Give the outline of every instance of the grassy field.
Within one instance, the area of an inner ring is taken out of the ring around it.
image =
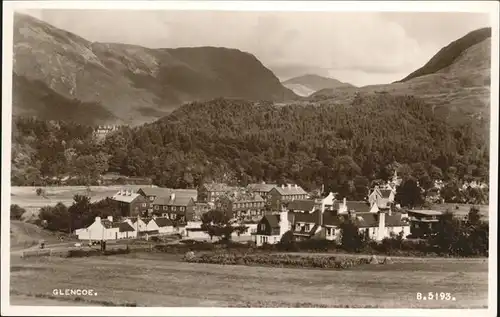
[[[330,270],[211,265],[178,262],[170,254],[144,253],[136,253],[127,255],[84,258],[43,258],[21,259],[11,256],[11,294],[16,298],[23,296],[51,296],[53,289],[80,288],[93,289],[98,295],[83,299],[90,304],[97,301],[111,303],[115,305],[162,306],[259,307],[331,307],[430,308],[486,308],[488,279],[487,272],[487,261],[483,259],[436,259],[427,262],[408,259],[396,259],[393,264],[375,265],[364,265],[348,270]],[[456,301],[417,301],[417,292],[448,292]],[[56,306],[58,301],[52,299]]]

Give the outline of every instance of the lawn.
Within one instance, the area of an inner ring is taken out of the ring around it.
[[[25,259],[11,258],[11,295],[20,296],[28,295],[51,296],[53,289],[84,288],[96,290],[97,296],[85,298],[88,302],[111,302],[116,305],[132,304],[142,306],[276,307],[359,307],[404,308],[486,308],[488,288],[487,259],[434,259],[428,262],[409,259],[395,260],[393,264],[360,266],[347,270],[300,269],[240,266],[226,266],[177,262],[173,255],[153,253],[135,253],[126,255],[83,258],[35,258]],[[416,293],[441,292],[451,293],[456,301],[417,301]]]

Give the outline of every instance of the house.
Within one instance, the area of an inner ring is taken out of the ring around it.
[[[331,191],[327,196],[316,199],[310,199],[306,200],[300,199],[294,200],[286,204],[286,208],[288,211],[295,212],[311,213],[318,209],[327,210],[334,210],[335,196]]]
[[[196,202],[194,208],[193,222],[194,221],[200,221],[202,216],[202,215],[206,213],[214,208],[214,205],[212,204],[206,203],[202,203]]]
[[[383,209],[390,208],[393,203],[394,203],[395,195],[395,190],[393,189],[387,189],[379,188],[379,186],[375,186],[373,190],[372,190],[370,194],[369,192],[368,201],[372,207],[376,203],[379,209]]]
[[[407,213],[409,218],[410,224],[410,230],[412,237],[419,238],[425,238],[435,233],[436,226],[439,220],[443,213],[441,211],[431,210],[408,210]]]
[[[198,190],[198,194],[199,202],[203,202],[205,203],[210,202],[214,203],[218,198],[224,195],[229,192],[237,190],[237,188],[223,183],[209,183],[207,184],[203,184]]]
[[[278,243],[286,232],[290,230],[290,223],[288,219],[288,212],[283,211],[277,214],[264,215],[257,225],[257,230],[253,236],[253,240],[258,247],[264,244],[274,244]]]
[[[101,219],[100,217],[96,217],[94,222],[86,228],[77,229],[75,233],[78,237],[79,240],[115,240],[127,238],[137,238],[137,231],[129,223],[125,221],[119,222],[113,222],[113,218],[114,217],[110,216],[106,219]]]
[[[153,216],[153,218],[149,221],[147,225],[146,230],[148,234],[164,234],[175,233],[173,221],[168,218],[164,217],[159,217]]]
[[[344,197],[343,201],[339,202],[338,203],[336,208],[334,209],[340,214],[346,214],[350,212],[363,213],[376,213],[383,209],[379,208],[377,204],[370,205],[368,202],[364,201],[347,201]]]
[[[191,196],[179,195],[178,197],[175,192],[171,192],[168,197],[156,197],[153,203],[153,214],[157,216],[167,217],[171,220],[182,223],[186,223],[188,221],[192,221],[194,216],[194,212],[195,202]]]
[[[121,190],[110,198],[117,203],[117,207],[120,211],[121,215],[124,217],[129,217],[142,216],[146,214],[148,209],[146,199],[138,193],[135,193],[131,190]]]
[[[251,192],[255,193],[259,195],[266,201],[269,197],[269,192],[274,188],[278,186],[277,184],[267,184],[265,182],[261,183],[255,183],[247,185],[247,190]]]
[[[131,218],[126,218],[124,221],[130,224],[138,233],[139,235],[141,232],[145,232],[147,227],[147,223],[149,222],[150,218],[130,217]]]
[[[153,203],[157,197],[169,197],[173,192],[178,196],[184,196],[191,197],[196,203],[198,196],[198,191],[195,189],[177,189],[154,187],[142,187],[136,192],[143,196],[147,199],[148,207],[148,214],[150,215],[153,213],[154,209]]]
[[[308,198],[308,195],[303,188],[295,184],[296,185],[287,184],[289,185],[283,185],[275,187],[270,190],[268,195],[270,203],[272,209],[279,210],[285,205],[283,204],[295,200],[300,200],[300,199],[304,200]]]
[[[258,220],[264,215],[265,211],[265,201],[260,195],[251,193],[241,193],[236,195],[230,200],[228,208],[229,213],[234,217],[238,219],[243,221]]]

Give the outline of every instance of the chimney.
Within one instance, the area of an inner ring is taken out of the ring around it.
[[[172,201],[175,200],[175,193],[171,193],[170,197],[170,201],[171,199]]]
[[[157,217],[158,216],[154,215],[152,217],[153,220],[157,219]]]
[[[297,183],[296,185],[295,183],[294,188],[298,188]]]
[[[384,238],[385,234],[385,212],[379,212],[379,224],[378,229],[377,240],[380,241]]]
[[[346,197],[344,197],[343,200],[343,204],[346,208],[347,210]]]
[[[317,210],[318,217],[317,222],[317,223],[319,226],[323,226],[324,207],[323,205],[320,210]]]
[[[98,216],[96,217],[95,218],[95,222],[100,222],[101,220],[102,219]]]
[[[279,223],[280,227],[280,236],[281,236],[286,233],[289,229],[288,215],[288,211],[284,210],[286,211],[281,211],[279,215],[280,215],[280,219]]]
[[[284,190],[285,186],[283,183],[281,186]]]
[[[291,184],[289,184],[286,186],[290,189],[292,187]]]
[[[321,190],[320,194],[323,194],[324,192],[324,184],[321,185]]]
[[[113,216],[108,216],[107,219],[111,222],[113,222]]]

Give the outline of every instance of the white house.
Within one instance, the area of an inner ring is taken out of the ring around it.
[[[149,232],[156,232],[159,234],[171,234],[175,232],[174,228],[173,223],[171,220],[166,217],[153,217],[148,223],[146,227],[146,231]]]
[[[114,217],[110,216],[106,219],[101,219],[100,217],[96,217],[94,222],[86,228],[77,229],[75,233],[78,237],[79,240],[115,240],[127,238],[137,238],[137,231],[127,221],[119,222],[113,222],[113,218]]]
[[[274,244],[278,243],[286,232],[290,230],[291,225],[288,219],[288,211],[283,211],[278,214],[265,215],[257,225],[257,231],[254,235],[254,239],[255,243],[259,246],[265,244]]]

